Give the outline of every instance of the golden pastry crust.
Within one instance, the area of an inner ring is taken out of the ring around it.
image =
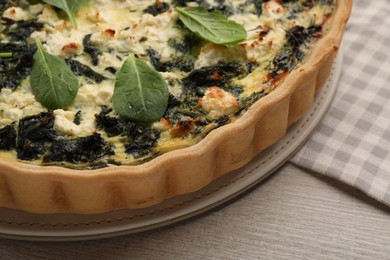
[[[248,163],[255,155],[276,142],[284,136],[289,126],[300,119],[311,106],[316,92],[323,86],[329,76],[333,61],[337,53],[352,6],[352,0],[339,0],[337,4],[336,12],[327,25],[327,34],[316,45],[307,61],[298,69],[291,72],[280,86],[256,103],[237,121],[212,131],[207,137],[194,146],[164,154],[144,164],[136,166],[121,166],[92,170],[75,170],[52,166],[41,166],[31,165],[4,158],[0,158],[0,206],[37,213],[81,213],[86,214],[103,212],[124,208],[134,209],[155,205],[170,197],[188,193],[198,190],[217,178]]]

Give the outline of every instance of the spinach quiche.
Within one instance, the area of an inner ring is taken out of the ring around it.
[[[316,92],[327,81],[351,8],[351,0],[205,0],[193,1],[171,0],[102,0],[64,1],[48,0],[36,1],[18,0],[12,1],[0,0],[0,206],[40,213],[96,213],[122,208],[140,208],[156,204],[169,197],[192,192],[206,185],[218,177],[247,163],[257,154],[283,137],[289,126],[301,118],[311,105]]]

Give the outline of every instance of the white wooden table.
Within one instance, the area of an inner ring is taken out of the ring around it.
[[[205,214],[171,226],[138,234],[95,241],[60,243],[44,243],[16,241],[0,239],[0,259],[115,259],[119,258],[134,259],[285,259],[390,259],[390,209],[356,190],[334,180],[312,173],[307,172],[288,164],[264,182],[238,198]]]

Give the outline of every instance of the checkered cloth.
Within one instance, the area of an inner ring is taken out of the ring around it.
[[[390,206],[390,0],[355,0],[352,15],[347,27],[343,42],[344,48],[344,61],[340,83],[335,99],[328,113],[310,140],[304,147],[291,161],[299,166],[336,178],[357,188],[380,201]]]

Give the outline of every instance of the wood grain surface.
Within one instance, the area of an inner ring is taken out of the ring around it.
[[[263,183],[236,199],[205,214],[168,227],[129,236],[93,241],[62,243],[44,243],[16,241],[0,239],[0,259],[390,259],[390,209],[352,188],[341,183],[314,173],[307,172],[292,165],[288,164]]]

